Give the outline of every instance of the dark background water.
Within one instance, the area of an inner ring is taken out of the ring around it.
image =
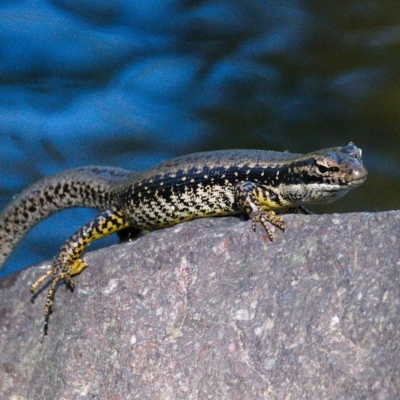
[[[27,185],[46,175],[75,166],[95,164],[112,165],[139,171],[165,159],[190,152],[227,148],[255,148],[304,153],[326,147],[344,145],[351,141],[363,149],[364,161],[370,172],[367,182],[337,203],[312,209],[317,212],[379,211],[399,208],[400,188],[400,9],[398,1],[287,1],[249,0],[179,1],[168,0],[122,1],[95,0],[5,1],[0,6],[0,209]],[[75,209],[60,213],[35,228],[12,256],[2,274],[53,257],[64,240],[94,215],[93,211]],[[117,242],[111,238],[98,244]]]

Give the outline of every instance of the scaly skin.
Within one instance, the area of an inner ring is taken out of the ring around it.
[[[47,297],[45,309],[45,332],[46,334],[49,314],[56,285],[61,279],[74,288],[71,277],[87,266],[80,258],[85,248],[90,242],[126,229],[132,229],[136,231],[158,229],[193,219],[210,216],[245,213],[253,220],[253,230],[257,223],[261,223],[272,241],[271,223],[284,231],[284,220],[274,212],[307,211],[303,205],[332,202],[341,197],[353,188],[363,183],[368,175],[361,159],[361,150],[349,142],[348,146],[320,150],[306,155],[255,150],[232,150],[197,153],[167,161],[139,174],[112,167],[87,167],[68,170],[43,179],[25,190],[4,209],[0,216],[0,269],[18,243],[34,225],[53,213],[66,208],[79,206],[95,208],[102,212],[68,239],[61,248],[52,265],[51,269],[32,286],[32,293],[45,279],[53,277]]]

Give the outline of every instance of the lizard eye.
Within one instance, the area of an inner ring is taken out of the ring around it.
[[[325,174],[329,171],[329,168],[327,166],[319,164],[317,164],[316,167],[318,172],[324,175]]]
[[[361,159],[362,157],[362,150],[358,148],[359,149],[355,149],[358,151],[353,151],[349,153],[350,156],[356,159],[359,158]]]
[[[345,147],[344,152],[348,154],[350,156],[356,159],[358,158],[361,159],[362,157],[362,150],[354,145],[354,143],[350,142],[346,148]]]

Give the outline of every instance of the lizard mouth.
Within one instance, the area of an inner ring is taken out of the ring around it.
[[[353,162],[352,165],[348,165],[346,171],[344,175],[344,178],[347,184],[351,186],[355,185],[359,185],[361,184],[367,179],[368,173],[367,169],[364,167],[362,163],[358,162]]]
[[[367,178],[368,174],[366,174],[363,176],[358,178],[354,178],[350,181],[347,183],[352,186],[353,185],[359,185],[365,182]]]
[[[365,182],[367,178],[368,174],[366,170],[364,170],[362,175],[358,176],[356,175],[358,174],[353,174],[350,180],[347,181],[348,185],[352,186],[359,185]]]

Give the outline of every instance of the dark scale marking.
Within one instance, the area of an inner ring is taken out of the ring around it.
[[[65,208],[82,206],[98,209],[101,213],[81,228],[64,243],[56,257],[50,270],[32,286],[32,292],[45,280],[51,277],[51,284],[46,301],[45,314],[46,328],[56,284],[63,279],[70,287],[74,287],[72,276],[80,272],[87,265],[80,259],[84,249],[93,241],[117,232],[122,232],[128,229],[136,234],[142,229],[158,229],[192,219],[208,216],[245,213],[253,220],[253,230],[259,222],[273,240],[272,225],[284,230],[284,222],[274,211],[296,211],[307,212],[303,205],[334,201],[366,180],[367,174],[361,160],[361,150],[351,145],[318,151],[305,155],[255,150],[231,150],[191,154],[162,163],[140,174],[111,167],[84,167],[62,172],[43,179],[27,188],[0,213],[0,268],[19,242],[33,226],[50,215]]]

